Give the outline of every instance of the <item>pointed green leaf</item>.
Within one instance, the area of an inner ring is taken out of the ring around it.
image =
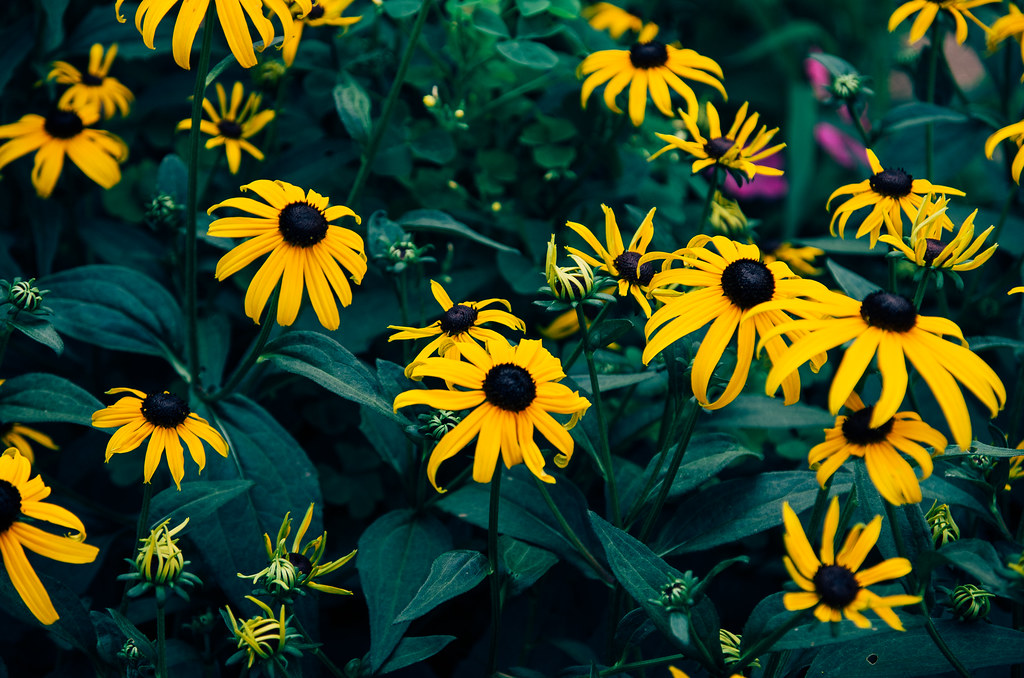
[[[510,41],[499,42],[496,46],[498,52],[511,61],[524,66],[537,69],[550,69],[558,64],[558,55],[544,44],[528,40],[508,40]]]
[[[25,423],[61,421],[91,426],[91,415],[105,406],[94,396],[63,377],[42,373],[30,373],[7,379],[0,387],[0,421]]]
[[[455,640],[455,636],[443,635],[403,638],[395,649],[391,656],[380,669],[379,673],[386,674],[414,664],[424,660],[438,653],[452,641]]]
[[[166,520],[170,520],[170,526],[174,527],[186,518],[194,525],[202,522],[209,515],[225,504],[246,491],[256,483],[252,480],[239,480],[218,481],[204,480],[182,483],[180,492],[174,485],[153,496],[150,508],[151,521],[148,529]]]
[[[448,214],[437,210],[425,209],[418,209],[406,213],[397,221],[402,228],[411,231],[417,231],[421,230],[459,236],[501,251],[518,253],[518,250],[486,237],[477,233],[465,224],[455,219]]]
[[[457,550],[441,554],[434,560],[427,578],[413,599],[395,619],[395,623],[411,621],[422,616],[441,604],[472,589],[487,577],[490,569],[487,558],[477,551],[465,550]]]

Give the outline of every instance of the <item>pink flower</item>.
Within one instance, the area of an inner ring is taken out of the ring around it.
[[[788,193],[788,182],[784,175],[772,176],[759,174],[740,186],[730,173],[726,173],[722,188],[723,192],[732,198],[737,200],[758,198],[771,200],[780,199]],[[785,166],[780,153],[759,161],[760,164],[781,169]]]
[[[869,166],[865,147],[856,139],[828,122],[819,122],[814,126],[813,135],[816,141],[827,154],[841,166],[851,169],[861,166],[865,167]]]

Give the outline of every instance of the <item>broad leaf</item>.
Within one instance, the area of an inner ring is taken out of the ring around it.
[[[348,81],[335,86],[333,93],[336,110],[346,130],[353,139],[364,143],[368,138],[372,129],[372,124],[370,112],[371,108],[369,97],[360,85],[350,78]]]
[[[509,594],[514,596],[528,589],[548,571],[558,560],[557,556],[546,550],[509,537],[502,534],[499,538],[499,552],[501,561],[508,574]]]
[[[528,40],[511,40],[497,43],[496,48],[499,53],[512,62],[535,69],[550,69],[558,64],[558,55],[544,44]]]
[[[856,300],[861,301],[870,293],[882,290],[879,286],[848,269],[836,263],[832,259],[828,259],[826,264],[837,283],[847,295]]]
[[[170,527],[176,526],[187,517],[192,525],[200,523],[220,507],[255,485],[254,480],[231,480],[215,481],[203,480],[182,483],[180,491],[172,486],[155,495],[150,506],[150,523],[149,528],[166,520],[170,520]]]
[[[455,219],[448,214],[437,210],[425,209],[418,209],[406,213],[397,221],[402,228],[411,231],[428,231],[451,235],[456,235],[501,251],[519,253],[516,249],[484,236],[477,233],[465,224]]]
[[[394,619],[395,623],[411,621],[424,615],[446,601],[470,590],[486,578],[489,573],[488,559],[480,552],[468,550],[457,550],[441,554],[432,564],[428,577],[407,607]]]
[[[708,420],[712,427],[725,429],[746,428],[764,429],[769,428],[830,428],[834,425],[835,417],[822,408],[798,403],[786,406],[781,398],[772,398],[762,395],[740,395],[726,408],[714,412]]]
[[[916,126],[940,122],[947,123],[963,123],[969,120],[966,115],[945,107],[922,102],[914,102],[896,106],[889,110],[880,122],[880,133],[885,135]]]
[[[4,381],[0,388],[0,421],[26,423],[63,421],[91,427],[91,417],[94,412],[103,408],[103,404],[92,395],[66,379],[55,375],[40,373],[32,373],[18,376]]]
[[[455,640],[455,636],[443,635],[403,638],[395,649],[391,656],[380,669],[379,673],[386,674],[422,661],[438,653],[452,641]]]

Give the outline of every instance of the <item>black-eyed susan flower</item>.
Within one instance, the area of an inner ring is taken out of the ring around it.
[[[6,423],[0,422],[0,449],[16,448],[30,463],[34,463],[35,459],[31,441],[51,450],[58,450],[57,446],[50,437],[41,432],[18,423]]]
[[[221,612],[225,624],[229,626],[237,643],[238,651],[228,659],[227,664],[233,664],[245,659],[249,670],[258,662],[272,666],[276,661],[287,667],[289,656],[298,658],[302,656],[301,650],[306,646],[301,641],[302,635],[291,626],[292,616],[287,615],[286,605],[281,605],[279,614],[275,614],[267,604],[252,596],[245,597],[258,606],[263,614],[246,619],[236,618],[230,607],[225,607]]]
[[[628,31],[640,34],[648,40],[652,39],[658,34],[658,27],[653,24],[645,24],[641,18],[610,2],[597,2],[582,9],[581,16],[586,19],[591,27],[599,31],[607,31],[614,39],[618,40]]]
[[[748,220],[737,202],[723,195],[721,191],[715,190],[710,203],[710,211],[708,217],[708,221],[715,230],[726,235],[738,235],[746,232],[748,225]]]
[[[524,340],[514,347],[503,340],[486,342],[486,350],[471,342],[461,346],[461,355],[469,362],[430,357],[415,367],[414,376],[444,379],[454,387],[450,389],[416,389],[400,393],[394,400],[394,410],[414,404],[453,411],[472,410],[435,447],[428,461],[427,474],[432,485],[441,493],[435,478],[440,464],[453,456],[478,437],[472,476],[479,483],[489,483],[497,466],[499,453],[507,469],[522,462],[542,481],[552,483],[556,480],[544,471],[545,461],[534,438],[535,429],[566,458],[572,457],[573,441],[568,431],[591,405],[588,400],[558,382],[565,376],[559,360],[543,348],[540,340]],[[551,416],[551,412],[571,415],[570,421],[563,425]]]
[[[132,92],[117,79],[108,75],[117,51],[117,44],[112,44],[105,53],[102,44],[96,43],[91,47],[88,69],[83,73],[65,61],[55,61],[46,79],[70,86],[62,95],[58,103],[58,108],[79,111],[86,109],[94,109],[101,112],[105,119],[110,119],[117,110],[125,117],[134,98]]]
[[[722,236],[697,235],[688,246],[669,257],[683,262],[684,268],[663,270],[654,276],[650,286],[657,298],[661,287],[681,284],[692,289],[683,295],[666,298],[664,306],[652,315],[645,327],[647,342],[642,358],[646,365],[667,346],[711,323],[693,362],[691,376],[693,394],[704,408],[717,409],[732,402],[745,385],[754,353],[756,336],[761,336],[772,362],[776,361],[788,345],[777,332],[773,334],[773,341],[767,343],[764,338],[773,328],[790,323],[789,304],[798,297],[827,295],[827,290],[821,283],[797,277],[784,262],[762,263],[757,245],[739,243]],[[712,402],[708,396],[708,387],[713,373],[734,335],[737,339],[737,357],[733,372],[724,391]],[[799,375],[793,372],[784,388],[787,405],[799,400],[800,386]],[[753,307],[772,301],[778,302],[768,315],[745,315]],[[813,360],[815,371],[826,360],[823,354]],[[802,335],[798,333],[786,336],[791,342]]]
[[[944,218],[947,200],[943,197],[927,217],[921,218],[926,212],[928,201],[926,197],[909,237],[901,240],[887,234],[880,236],[879,240],[893,247],[918,266],[924,268],[939,268],[954,271],[974,270],[984,264],[994,253],[999,245],[995,244],[979,253],[989,235],[995,227],[991,226],[975,238],[974,233],[974,220],[978,212],[977,208],[964,221],[951,239],[944,240]]]
[[[652,264],[640,264],[640,260],[647,251],[654,234],[653,219],[656,208],[651,208],[629,242],[628,248],[624,244],[613,210],[602,203],[602,209],[605,215],[605,238],[606,246],[603,246],[591,230],[582,224],[569,221],[566,225],[581,237],[589,245],[599,258],[593,256],[573,247],[566,247],[567,251],[580,258],[588,264],[606,272],[617,279],[617,291],[619,296],[632,295],[649,318],[652,309],[647,298],[647,288],[656,272]]]
[[[168,392],[147,394],[131,388],[113,388],[107,394],[126,393],[131,394],[121,398],[113,405],[92,414],[92,425],[99,428],[118,428],[107,443],[105,461],[109,461],[113,455],[133,451],[149,438],[144,465],[144,482],[149,483],[165,451],[169,470],[178,490],[184,474],[183,442],[201,472],[205,466],[204,441],[221,456],[227,457],[228,447],[223,437],[203,418],[192,412],[184,400]]]
[[[701,135],[695,114],[680,115],[691,137],[688,141],[670,134],[656,133],[658,137],[669,144],[652,155],[648,160],[652,160],[665,152],[674,149],[680,150],[695,158],[690,170],[696,173],[708,167],[718,166],[744,173],[747,179],[752,179],[755,175],[782,176],[783,169],[757,163],[762,160],[779,152],[786,144],[768,145],[779,129],[768,130],[764,124],[754,135],[759,116],[756,112],[747,117],[748,105],[746,101],[739,109],[729,130],[723,135],[719,115],[713,104],[707,101],[706,114],[709,130],[707,138]]]
[[[821,622],[840,622],[844,615],[859,628],[870,628],[871,623],[862,613],[870,609],[891,628],[902,631],[904,627],[892,608],[918,603],[921,597],[902,594],[881,597],[865,587],[904,576],[911,572],[911,563],[905,558],[891,558],[864,570],[859,569],[880,536],[882,518],[879,514],[867,525],[859,524],[852,527],[837,554],[835,548],[840,513],[838,497],[833,497],[824,522],[819,559],[812,548],[797,516],[787,502],[783,502],[784,538],[787,554],[784,563],[792,579],[802,591],[785,593],[783,603],[787,610],[804,610],[814,607],[814,615]]]
[[[289,36],[294,30],[292,15],[285,0],[216,0],[216,14],[231,52],[243,68],[251,68],[257,64],[253,42],[246,16],[258,33],[263,43],[261,51],[274,40],[275,29],[272,23],[264,14],[264,7],[268,8],[281,21],[284,36]],[[172,52],[174,60],[181,68],[189,70],[193,43],[206,14],[211,0],[183,0],[173,27]],[[155,49],[154,40],[158,26],[168,13],[178,4],[178,0],[142,0],[136,10],[135,25],[148,49]],[[291,0],[303,8],[303,14],[310,12],[312,0]],[[124,0],[116,0],[115,11],[118,21],[123,23],[127,20],[119,11]]]
[[[720,67],[715,61],[689,49],[679,49],[641,35],[641,39],[628,50],[604,50],[595,52],[584,59],[578,69],[578,74],[588,76],[582,86],[581,103],[584,108],[595,87],[605,84],[604,101],[608,108],[616,113],[623,113],[616,103],[616,97],[629,85],[629,115],[633,124],[638,127],[643,123],[649,89],[651,98],[660,112],[669,117],[674,117],[670,89],[682,96],[686,103],[689,114],[695,114],[698,104],[693,90],[682,78],[704,83],[715,88],[727,99],[721,80],[724,76]]]
[[[211,136],[205,145],[208,150],[220,145],[224,146],[230,172],[236,175],[240,166],[242,149],[261,162],[264,158],[263,153],[247,140],[262,130],[275,116],[275,111],[271,110],[258,111],[263,97],[256,93],[250,93],[243,107],[242,102],[244,94],[242,83],[237,82],[233,85],[230,104],[227,99],[225,89],[221,83],[215,83],[219,105],[219,113],[208,99],[204,98],[202,107],[211,120],[202,120],[199,125],[202,132]],[[191,119],[185,119],[178,123],[177,130],[190,130],[192,125]]]
[[[525,322],[510,313],[512,307],[508,301],[496,298],[479,301],[463,301],[455,305],[440,283],[431,279],[431,292],[444,312],[442,318],[423,328],[388,325],[388,329],[399,331],[389,337],[388,341],[409,340],[433,337],[406,368],[406,376],[411,378],[416,365],[432,355],[459,360],[461,346],[467,342],[483,345],[487,341],[495,340],[503,341],[502,336],[493,330],[482,326],[488,323],[497,323],[519,332],[525,332]],[[504,306],[506,310],[494,309],[487,306]]]
[[[925,194],[935,194],[964,196],[964,192],[954,188],[935,184],[925,179],[915,179],[902,169],[884,169],[871,148],[866,151],[873,176],[863,181],[843,186],[832,193],[826,204],[826,210],[837,196],[847,195],[851,196],[837,208],[830,222],[830,227],[833,237],[837,232],[840,238],[844,237],[845,226],[853,213],[864,207],[872,206],[872,210],[860,225],[855,237],[859,238],[870,233],[870,247],[874,247],[884,225],[889,234],[898,239],[903,239],[902,212],[912,221],[919,214]],[[952,224],[945,218],[945,228],[952,229]]]
[[[335,295],[344,307],[352,303],[352,290],[343,270],[359,285],[368,268],[362,238],[352,230],[329,223],[350,215],[359,224],[362,220],[350,208],[340,205],[328,206],[330,199],[311,189],[307,191],[283,181],[259,180],[240,187],[241,191],[252,190],[269,204],[244,197],[231,198],[209,208],[208,213],[223,207],[230,207],[247,212],[253,216],[219,218],[211,223],[208,234],[215,237],[253,237],[233,249],[219,260],[215,273],[217,280],[224,280],[265,254],[270,255],[254,276],[245,297],[245,314],[258,324],[267,301],[280,279],[281,292],[277,310],[277,323],[285,327],[295,321],[301,305],[303,290],[307,288],[316,316],[324,327],[333,331],[341,325]]]
[[[877,290],[860,301],[830,291],[826,297],[798,304],[804,313],[818,315],[776,326],[768,336],[795,330],[808,333],[794,342],[774,363],[766,382],[766,393],[773,394],[780,384],[813,356],[853,340],[834,376],[829,394],[829,409],[834,414],[846,402],[876,354],[882,385],[881,395],[875,404],[868,425],[876,429],[896,415],[906,393],[908,382],[907,359],[929,387],[943,412],[956,443],[963,449],[969,448],[972,438],[970,417],[958,381],[969,390],[996,416],[1006,400],[1005,387],[991,367],[969,349],[958,326],[947,318],[919,315],[911,301],[903,296]],[[947,335],[958,339],[959,345],[943,338]]]
[[[899,6],[889,18],[888,27],[889,32],[893,32],[900,24],[914,13],[918,14],[911,27],[909,38],[910,42],[914,43],[923,38],[941,10],[947,12],[954,20],[956,27],[955,33],[957,42],[963,44],[967,38],[968,28],[965,17],[969,19],[987,32],[989,28],[977,19],[970,10],[976,7],[1000,1],[998,0],[911,0]]]
[[[674,667],[670,666],[669,668],[670,674],[673,678],[690,678],[686,673]],[[732,674],[729,678],[744,678],[742,674]],[[757,664],[756,660],[751,664],[753,665]]]
[[[31,478],[31,464],[16,448],[9,448],[0,458],[0,551],[5,569],[15,589],[31,613],[44,625],[53,624],[59,617],[43,585],[24,552],[24,547],[45,557],[67,563],[80,564],[94,562],[99,548],[84,543],[85,531],[83,523],[68,510],[43,501],[51,492],[39,475]],[[43,530],[38,526],[45,522],[75,531],[72,536],[59,536]]]
[[[27,114],[15,123],[0,126],[0,139],[11,139],[0,147],[0,168],[29,153],[35,152],[34,166],[30,177],[39,197],[47,198],[51,195],[63,168],[65,157],[69,158],[86,176],[107,190],[121,180],[119,164],[127,159],[128,148],[119,137],[109,132],[90,127],[100,118],[98,110],[89,109],[78,111],[56,108],[46,116]]]
[[[343,12],[352,4],[353,0],[315,0],[307,13],[293,0],[292,11],[295,16],[294,25],[294,32],[286,35],[282,47],[282,58],[286,66],[292,66],[305,26],[313,27],[331,26],[347,28],[361,20],[362,16],[342,16]]]
[[[915,461],[921,470],[920,481],[929,478],[933,469],[932,454],[942,454],[946,447],[946,438],[941,433],[922,421],[919,415],[910,411],[899,412],[880,426],[870,427],[873,407],[866,407],[858,395],[853,392],[845,405],[850,414],[838,416],[834,427],[825,430],[826,440],[809,451],[808,462],[810,466],[817,469],[817,479],[821,487],[850,456],[862,458],[873,484],[883,498],[891,504],[898,505],[920,502],[922,497],[918,478],[911,466],[899,453],[905,454]],[[932,447],[931,455],[924,447]]]
[[[820,248],[808,246],[798,246],[789,242],[774,240],[766,240],[759,244],[762,254],[762,260],[766,265],[776,261],[783,261],[794,271],[803,275],[817,275],[821,273],[822,269],[813,265],[815,260],[825,254]]]
[[[998,130],[987,138],[985,145],[985,153],[987,158],[992,159],[998,145],[1005,140],[1010,140],[1016,147],[1014,158],[1011,164],[1011,175],[1016,183],[1020,184],[1020,176],[1024,166],[1024,151],[1022,147],[1024,143],[1024,119]]]
[[[1024,60],[1024,16],[1013,2],[1008,3],[1009,12],[995,20],[987,31],[986,40],[987,47],[990,52],[994,51],[1000,43],[1010,38],[1016,39],[1020,46],[1022,60]],[[1024,81],[1024,75],[1021,80]]]
[[[186,517],[184,521],[173,528],[168,527],[170,520],[165,520],[152,529],[147,537],[140,539],[135,558],[126,560],[132,565],[133,571],[117,578],[136,583],[126,594],[131,597],[138,597],[153,589],[159,603],[163,604],[169,592],[174,592],[188,602],[189,596],[186,589],[201,584],[199,577],[185,569],[191,562],[184,559],[184,554],[175,538],[187,525],[190,519]]]

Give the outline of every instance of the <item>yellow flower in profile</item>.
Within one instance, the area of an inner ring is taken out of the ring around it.
[[[400,393],[394,400],[394,410],[413,405],[425,405],[433,408],[455,411],[473,409],[441,439],[431,454],[427,467],[428,480],[440,492],[445,491],[436,484],[436,474],[440,464],[477,439],[472,479],[481,483],[490,482],[497,466],[499,453],[507,469],[524,462],[535,476],[549,484],[556,480],[544,471],[545,461],[534,438],[535,429],[567,459],[573,452],[573,440],[568,432],[591,405],[588,400],[558,382],[565,377],[560,361],[543,348],[540,340],[524,340],[514,347],[502,340],[487,342],[486,350],[473,343],[465,343],[461,348],[462,355],[468,362],[435,357],[427,359],[415,367],[414,376],[439,378],[462,389],[416,389]],[[551,416],[551,412],[572,415],[569,423],[561,424]]]
[[[107,190],[121,180],[119,164],[127,159],[128,148],[119,137],[109,132],[90,127],[100,118],[98,110],[88,109],[77,111],[56,108],[46,116],[31,114],[24,115],[18,122],[0,126],[0,139],[12,139],[0,146],[0,169],[16,159],[34,151],[35,155],[31,179],[38,195],[45,199],[51,195],[63,168],[66,156],[89,178]]]
[[[967,40],[968,27],[964,17],[968,18],[987,32],[989,28],[977,19],[970,10],[979,6],[993,3],[1000,0],[911,0],[899,6],[891,15],[888,24],[888,31],[892,32],[905,20],[915,13],[919,13],[911,27],[909,38],[910,43],[914,43],[923,38],[931,26],[940,10],[948,12],[954,20],[956,27],[955,35],[958,43],[962,44]]]
[[[0,448],[16,448],[31,463],[36,462],[30,440],[51,450],[58,450],[57,446],[50,437],[32,428],[16,423],[5,424],[0,421]]]
[[[243,620],[236,617],[227,605],[221,612],[222,616],[231,629],[237,644],[238,651],[227,660],[228,666],[247,658],[247,668],[251,669],[255,662],[267,663],[268,667],[280,663],[279,669],[287,666],[288,660],[286,655],[299,658],[302,654],[298,646],[303,636],[290,625],[292,617],[287,615],[286,606],[282,604],[278,615],[265,603],[248,594],[246,598],[258,606],[263,611],[262,615]]]
[[[719,166],[743,172],[749,180],[758,174],[768,176],[779,176],[783,174],[783,169],[757,164],[761,160],[779,152],[786,144],[779,144],[767,147],[779,128],[768,129],[764,124],[751,139],[760,116],[756,112],[747,118],[748,103],[744,103],[738,111],[728,132],[723,136],[719,115],[711,101],[706,103],[706,114],[709,130],[707,139],[701,135],[695,115],[680,115],[691,137],[688,141],[670,134],[656,133],[658,137],[669,144],[652,155],[649,161],[672,149],[680,150],[696,158],[691,167],[692,173],[696,173],[708,167]]]
[[[947,442],[945,436],[921,420],[919,415],[910,411],[899,412],[880,426],[870,427],[873,407],[866,407],[860,397],[854,391],[846,402],[846,408],[851,414],[838,416],[833,428],[825,430],[826,440],[809,451],[808,462],[810,467],[817,470],[817,479],[821,487],[850,456],[862,458],[873,484],[883,498],[891,504],[900,505],[920,502],[922,497],[918,478],[909,463],[902,458],[901,452],[912,458],[921,469],[920,481],[929,478],[933,469],[932,454],[939,455],[945,451]],[[924,445],[932,447],[933,451],[930,455]]]
[[[731,199],[724,196],[721,191],[715,190],[710,203],[710,212],[707,220],[715,230],[726,235],[738,235],[746,232],[748,225],[748,220],[737,201]]]
[[[58,103],[58,108],[79,111],[89,108],[99,110],[105,119],[111,118],[117,110],[124,116],[128,114],[131,103],[134,99],[132,92],[117,79],[108,75],[113,61],[117,53],[118,44],[112,44],[105,55],[102,44],[96,43],[91,47],[88,70],[83,73],[69,63],[62,61],[55,61],[46,79],[70,86],[62,95]]]
[[[686,673],[674,667],[668,666],[672,678],[690,678]],[[732,674],[729,678],[746,678],[741,674]]]
[[[996,227],[991,226],[974,239],[974,220],[978,212],[977,208],[964,221],[953,238],[947,242],[942,241],[947,200],[943,198],[938,201],[932,210],[927,209],[929,201],[927,197],[919,213],[907,243],[888,234],[880,236],[879,240],[897,249],[918,266],[924,268],[930,267],[948,269],[952,271],[974,270],[985,263],[994,253],[998,246],[994,244],[980,254],[978,253],[988,236]],[[921,217],[930,211],[927,217]]]
[[[646,294],[647,288],[655,274],[654,267],[650,264],[641,264],[640,260],[647,251],[654,234],[653,219],[656,208],[651,208],[629,242],[628,248],[624,244],[613,210],[602,203],[602,209],[605,215],[605,238],[606,246],[603,246],[591,230],[582,224],[569,221],[566,225],[584,240],[600,258],[596,258],[576,248],[567,246],[566,250],[588,264],[606,272],[618,280],[617,289],[619,297],[631,294],[643,310],[646,316],[650,317],[652,310]]]
[[[874,247],[884,225],[890,235],[898,239],[903,239],[902,212],[911,220],[916,219],[926,195],[935,194],[964,196],[964,192],[954,188],[933,184],[925,179],[915,179],[902,169],[884,169],[871,149],[866,150],[873,176],[856,184],[842,186],[832,193],[826,204],[826,210],[837,196],[846,195],[851,196],[837,208],[830,222],[830,227],[833,237],[837,232],[836,227],[838,219],[838,236],[843,239],[845,227],[852,214],[863,207],[872,206],[872,210],[861,224],[855,237],[859,238],[870,233],[870,247]],[[947,230],[952,228],[952,223],[944,217],[944,226]]]
[[[107,443],[105,463],[115,454],[130,452],[136,449],[148,438],[144,469],[144,482],[149,483],[165,451],[169,470],[178,490],[184,474],[183,442],[201,472],[205,466],[204,441],[221,456],[227,457],[229,447],[223,438],[206,420],[192,412],[184,400],[168,392],[147,394],[131,388],[113,388],[107,394],[130,393],[112,405],[92,414],[92,426],[99,428],[118,428]]]
[[[658,110],[668,117],[674,117],[670,88],[682,96],[691,115],[697,110],[698,104],[693,90],[682,78],[704,83],[715,88],[727,99],[726,92],[720,80],[724,77],[720,66],[713,60],[689,49],[679,49],[643,35],[629,50],[604,50],[592,53],[579,65],[578,74],[588,76],[582,85],[581,104],[585,108],[589,97],[596,87],[605,84],[604,101],[608,108],[616,113],[623,113],[616,103],[616,97],[630,85],[628,109],[631,121],[637,127],[644,121],[648,91]]]
[[[282,58],[286,66],[291,67],[293,63],[305,26],[315,27],[324,26],[335,26],[347,28],[361,20],[361,16],[342,17],[342,13],[352,4],[353,0],[315,0],[306,14],[298,4],[293,4],[292,11],[295,16],[294,27],[294,32],[285,36],[282,46]]]
[[[1001,42],[1010,38],[1016,39],[1020,46],[1022,60],[1024,60],[1024,16],[1014,3],[1008,3],[1009,13],[1000,17],[989,27],[986,37],[986,43],[988,51],[993,52]],[[1021,81],[1024,82],[1024,74]]]
[[[826,254],[822,249],[809,246],[796,246],[789,242],[774,240],[767,240],[759,244],[762,254],[762,260],[766,265],[776,261],[783,261],[793,270],[803,275],[820,275],[822,269],[813,265],[815,259]]]
[[[730,403],[738,396],[746,382],[754,353],[756,335],[760,335],[773,364],[788,345],[776,332],[770,341],[763,339],[774,327],[790,323],[789,306],[800,296],[818,296],[828,291],[821,283],[796,276],[784,262],[762,263],[757,245],[739,243],[722,236],[697,235],[687,247],[670,256],[685,264],[681,269],[666,269],[654,276],[651,285],[656,297],[663,286],[682,285],[691,288],[686,294],[667,298],[665,305],[651,316],[645,327],[647,343],[641,358],[646,365],[667,346],[711,323],[694,359],[691,372],[692,392],[701,406],[710,409],[718,409]],[[724,391],[712,402],[708,397],[708,389],[712,376],[734,335],[737,339],[737,356],[735,366]],[[786,405],[799,400],[800,386],[799,374],[793,373],[784,386]],[[774,300],[777,305],[766,315],[747,315],[750,309]],[[826,359],[823,354],[813,362],[815,371]],[[803,335],[799,333],[786,333],[791,342]]]
[[[812,548],[797,516],[787,502],[783,502],[784,538],[787,554],[784,558],[785,567],[793,580],[802,591],[785,593],[783,603],[787,610],[803,610],[814,607],[814,615],[820,622],[839,623],[844,616],[860,628],[870,628],[871,623],[862,613],[870,609],[891,628],[902,632],[904,627],[892,608],[917,603],[922,599],[918,596],[899,594],[882,597],[869,590],[867,586],[904,576],[911,572],[911,562],[905,558],[891,558],[864,570],[859,569],[880,536],[882,517],[878,514],[868,525],[858,524],[851,529],[837,554],[835,548],[840,513],[838,497],[833,497],[825,517],[819,559]]]
[[[43,501],[51,492],[38,474],[30,480],[31,464],[16,448],[9,448],[0,458],[0,553],[4,567],[15,589],[31,613],[44,625],[53,624],[59,617],[43,585],[24,552],[24,547],[45,557],[63,562],[81,564],[94,562],[99,548],[84,543],[85,529],[80,519],[66,509]],[[38,526],[45,522],[75,531],[75,535],[59,536],[43,530]]]
[[[250,93],[243,107],[242,100],[244,93],[242,83],[236,82],[233,86],[230,103],[227,101],[225,89],[221,83],[216,83],[216,87],[220,110],[219,114],[208,99],[204,98],[203,108],[211,120],[201,120],[200,127],[202,132],[213,137],[206,142],[205,147],[210,149],[220,145],[224,145],[230,173],[237,174],[241,160],[241,151],[244,150],[261,162],[265,155],[247,140],[260,132],[275,116],[275,111],[271,110],[258,111],[262,97],[255,93]],[[192,125],[191,119],[185,119],[178,123],[177,131],[190,130]]]
[[[441,319],[424,328],[405,327],[389,325],[388,329],[399,331],[389,337],[388,341],[418,339],[428,337],[436,337],[422,349],[406,368],[405,375],[411,379],[415,366],[434,354],[456,360],[460,359],[460,346],[468,342],[480,345],[492,340],[503,341],[502,336],[493,330],[481,326],[487,323],[498,323],[520,332],[525,332],[525,322],[510,313],[511,307],[508,301],[495,298],[477,302],[466,300],[455,305],[441,284],[431,279],[431,289],[434,297],[444,312]],[[503,305],[508,311],[485,308],[493,305]]]
[[[834,376],[829,393],[829,408],[833,415],[846,402],[876,354],[882,385],[881,395],[874,406],[868,426],[878,428],[895,416],[906,394],[908,382],[907,359],[929,387],[943,412],[956,443],[965,450],[970,447],[972,436],[970,417],[958,381],[969,390],[996,416],[1006,400],[1005,387],[991,367],[969,349],[958,326],[947,318],[919,315],[911,301],[903,296],[876,290],[860,302],[838,293],[828,292],[826,297],[800,303],[799,308],[806,317],[775,327],[769,336],[788,331],[802,331],[808,334],[793,343],[773,365],[766,382],[766,392],[771,396],[780,384],[813,356],[852,340]],[[944,339],[945,335],[956,338],[960,345]]]
[[[246,16],[258,33],[265,49],[274,39],[275,31],[273,24],[264,14],[264,6],[270,9],[281,22],[284,36],[289,36],[294,30],[292,15],[285,0],[216,0],[216,15],[232,53],[243,68],[251,68],[257,64],[253,42]],[[172,39],[172,53],[175,61],[182,69],[189,70],[193,44],[200,26],[203,22],[211,0],[181,0],[182,4],[174,24]],[[178,4],[178,0],[142,0],[136,10],[135,25],[148,49],[155,49],[154,40],[158,26],[168,13]],[[306,14],[311,10],[312,0],[293,0]],[[123,23],[127,20],[119,11],[124,0],[116,0],[115,11],[118,21]]]
[[[987,158],[992,159],[998,145],[1005,140],[1009,140],[1016,145],[1016,151],[1011,166],[1011,175],[1016,183],[1020,185],[1020,176],[1024,167],[1024,151],[1022,147],[1024,143],[1024,119],[998,130],[987,138],[985,145],[985,154]]]
[[[642,35],[648,40],[652,39],[658,34],[658,27],[654,24],[649,24],[645,26],[642,19],[609,2],[598,2],[582,9],[581,16],[586,19],[591,27],[599,31],[607,31],[616,40],[620,39],[628,30]]]
[[[361,224],[361,218],[345,205],[328,206],[330,199],[311,189],[307,191],[283,181],[259,180],[239,187],[241,191],[252,190],[270,204],[243,197],[231,198],[210,207],[207,213],[228,206],[247,212],[253,216],[219,218],[211,223],[208,234],[215,237],[253,237],[233,249],[218,261],[215,275],[218,280],[224,280],[265,254],[270,255],[254,276],[245,297],[245,314],[258,324],[267,301],[280,280],[281,292],[277,310],[277,323],[283,326],[291,325],[298,315],[304,288],[308,288],[309,296],[318,319],[326,329],[337,330],[341,322],[334,296],[346,307],[352,303],[352,289],[342,269],[359,285],[367,269],[363,240],[356,232],[330,223],[349,215]]]

